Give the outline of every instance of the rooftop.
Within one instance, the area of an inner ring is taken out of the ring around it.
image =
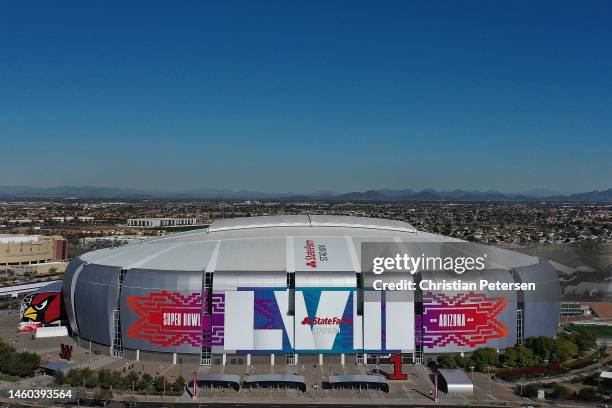
[[[325,251],[328,259],[319,270],[332,271],[360,271],[361,242],[388,242],[403,247],[413,247],[417,252],[420,243],[431,242],[452,244],[464,241],[445,236],[418,231],[408,223],[393,220],[340,216],[295,215],[291,216],[271,216],[229,219],[216,221],[208,228],[173,234],[115,248],[97,250],[81,255],[80,259],[85,262],[120,267],[124,269],[138,268],[146,269],[190,271],[288,271],[313,270],[304,266],[305,246],[312,245]],[[490,257],[494,256],[501,269],[535,264],[539,262],[538,258],[497,248],[486,247]],[[480,250],[479,244],[474,244],[474,252]]]
[[[4,234],[0,234],[0,244],[15,243],[38,243],[42,238],[38,235],[22,235]]]

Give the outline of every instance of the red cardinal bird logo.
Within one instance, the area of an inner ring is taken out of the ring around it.
[[[37,322],[45,324],[51,323],[60,319],[61,313],[61,298],[60,293],[41,293],[34,296],[31,301],[28,308],[24,312],[22,316],[22,322]]]

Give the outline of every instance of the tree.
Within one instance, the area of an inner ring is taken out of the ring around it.
[[[101,388],[108,389],[116,385],[114,382],[114,378],[110,370],[106,369],[100,369],[98,372],[98,384]]]
[[[112,377],[112,381],[113,387],[117,387],[119,388],[122,386],[123,378],[120,372],[116,370],[112,370],[111,373]]]
[[[54,375],[54,380],[56,385],[60,385],[64,384],[66,380],[65,375],[62,370],[58,370]]]
[[[83,383],[80,373],[81,370],[77,369],[71,369],[68,373],[65,379],[66,383],[73,387],[76,387],[84,384]]]
[[[149,383],[148,383],[142,378],[141,378],[136,382],[135,386],[136,390],[141,391],[143,391],[148,387]]]
[[[594,402],[599,400],[600,398],[596,390],[592,388],[591,388],[586,387],[579,390],[578,394],[579,398],[583,400],[588,401]]]
[[[93,374],[89,375],[90,376],[85,377],[85,386],[88,388],[94,388],[98,386],[99,386],[97,376]]]
[[[539,359],[530,348],[521,345],[517,346],[506,349],[502,357],[503,363],[510,367],[529,367],[537,365],[540,361]]]
[[[154,386],[156,391],[159,392],[163,392],[165,388],[165,378],[162,374],[162,376],[157,377],[154,382]]]
[[[523,396],[529,398],[533,398],[537,397],[538,392],[536,387],[534,385],[530,384],[526,386],[525,386],[522,391]]]
[[[556,348],[551,356],[551,361],[562,362],[575,355],[578,353],[579,347],[574,343],[568,340],[560,339],[555,340]]]
[[[490,347],[483,347],[485,348],[480,348],[474,351],[471,358],[474,361],[476,369],[479,371],[484,371],[485,367],[494,366],[499,365],[499,355],[495,349]]]
[[[186,379],[179,375],[175,381],[172,386],[173,391],[178,392],[180,392],[184,390],[186,383]]]
[[[126,389],[131,390],[134,383],[135,385],[139,380],[139,376],[135,372],[131,371],[124,378],[123,376],[122,385],[124,389]]]
[[[534,354],[538,356],[543,360],[551,360],[551,355],[556,349],[556,344],[555,339],[549,337],[539,336],[537,337],[530,337],[525,340],[525,344],[528,348],[532,350]]]
[[[575,344],[579,347],[579,351],[587,351],[595,347],[596,347],[596,338],[589,332],[585,333],[577,333],[574,340]]]
[[[32,376],[40,365],[41,359],[39,355],[35,353],[23,352],[15,353],[14,351],[9,353],[4,362],[2,371],[6,372],[9,374],[19,376],[21,377]]]
[[[10,357],[14,351],[14,348],[5,343],[0,339],[0,372],[8,372],[8,365],[10,358]]]
[[[109,389],[101,388],[94,394],[94,398],[95,400],[101,402],[105,406],[107,402],[113,398],[113,394],[111,390]]]
[[[552,394],[553,398],[558,399],[568,399],[571,394],[571,392],[569,388],[565,386],[558,384],[553,385],[553,390]]]
[[[441,354],[437,359],[438,364],[441,366],[445,368],[457,368],[457,362],[454,355],[445,354]]]

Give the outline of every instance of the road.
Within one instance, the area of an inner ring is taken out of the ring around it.
[[[383,408],[387,407],[391,408],[402,407],[426,407],[428,405],[410,404],[386,404],[382,403],[368,404],[331,404],[325,403],[321,404],[283,403],[275,404],[245,403],[181,403],[179,407],[184,408],[238,408],[242,407],[255,408],[279,408],[283,407],[300,408],[315,408],[319,407],[338,408],[363,408],[372,407]],[[29,407],[27,408],[50,406],[43,403],[34,404],[23,402],[8,402],[1,398],[1,407]],[[155,408],[167,408],[171,405],[176,406],[175,404],[164,402],[139,402],[132,405],[132,408],[146,407]],[[468,405],[471,407],[478,408],[509,407],[503,404],[501,405]],[[112,408],[127,407],[127,404],[113,403],[106,405],[106,408]],[[437,405],[430,405],[441,408],[455,408],[459,405],[454,404],[450,405],[445,404]],[[82,401],[80,406],[87,406],[88,404]]]

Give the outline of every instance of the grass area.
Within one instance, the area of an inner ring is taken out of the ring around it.
[[[574,331],[585,334],[590,334],[597,338],[603,337],[612,338],[612,326],[592,325],[576,325],[575,324],[568,326],[568,330]]]
[[[583,368],[595,363],[596,361],[591,354],[588,356],[577,359],[568,361],[562,364],[562,366],[566,368],[571,370]]]
[[[20,378],[18,377],[5,374],[0,374],[0,381],[12,382],[16,382],[20,380]]]

